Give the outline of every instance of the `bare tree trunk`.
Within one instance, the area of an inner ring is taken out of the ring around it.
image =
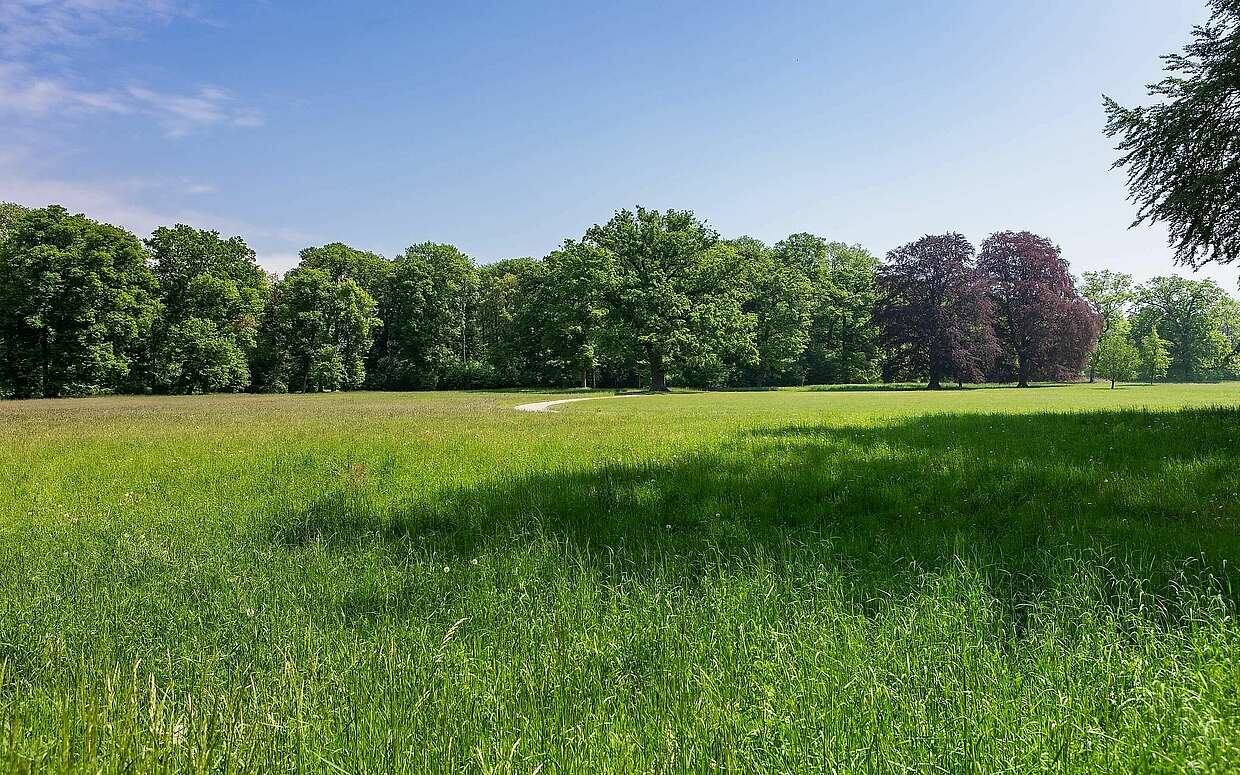
[[[651,346],[647,344],[646,348],[650,371],[650,390],[653,392],[667,392],[666,378],[664,367],[663,356]]]
[[[56,392],[49,383],[49,369],[48,365],[50,358],[47,328],[43,326],[40,330],[40,378],[39,393],[46,398],[52,398],[57,397]]]

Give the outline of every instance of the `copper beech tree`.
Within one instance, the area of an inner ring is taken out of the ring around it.
[[[962,234],[948,233],[941,235],[930,235],[891,251],[878,271],[880,298],[875,311],[882,343],[906,371],[926,375],[929,388],[939,388],[945,379],[960,383],[982,381],[1000,349],[993,331],[991,302],[975,265],[973,247]]]
[[[1102,328],[1102,320],[1077,290],[1067,264],[1056,245],[1044,237],[1028,232],[1001,231],[992,235],[983,242],[978,261],[978,269],[986,285],[994,314],[995,332],[1002,346],[1002,356],[995,376],[1001,379],[1014,377],[1022,388],[1035,379],[1070,379],[1081,373]]]

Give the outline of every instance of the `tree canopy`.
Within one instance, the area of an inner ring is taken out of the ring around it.
[[[249,362],[257,343],[258,332],[269,292],[267,277],[255,261],[255,254],[239,236],[225,240],[216,232],[199,230],[186,225],[157,228],[147,241],[162,306],[152,333],[150,374],[154,386],[172,392],[209,392],[243,390],[251,383]]]
[[[365,357],[371,346],[374,329],[380,325],[373,298],[351,278],[336,279],[321,269],[298,267],[274,286],[267,311],[260,354],[260,383],[264,389],[275,392],[296,391],[350,390],[362,387],[366,378]]]
[[[1220,324],[1230,309],[1226,293],[1212,280],[1192,280],[1175,276],[1155,277],[1138,289],[1133,319],[1134,334],[1140,339],[1156,331],[1167,343],[1167,350],[1170,357],[1170,374],[1182,381],[1191,382],[1223,376],[1234,368],[1235,347],[1228,340]]]
[[[615,324],[617,338],[644,354],[651,390],[667,390],[667,367],[707,371],[717,365],[718,355],[737,356],[740,362],[753,363],[757,356],[753,341],[753,321],[741,309],[743,287],[735,270],[740,262],[734,248],[720,241],[717,233],[690,211],[657,211],[638,207],[635,211],[621,210],[607,223],[589,228],[581,243],[599,251],[604,260],[602,300]]]
[[[1191,40],[1181,52],[1163,56],[1167,77],[1148,87],[1149,95],[1158,99],[1153,105],[1128,108],[1104,97],[1108,136],[1119,138],[1117,166],[1126,170],[1131,200],[1139,207],[1134,225],[1151,222],[1165,224],[1178,261],[1196,266],[1209,262],[1232,263],[1240,254],[1240,0],[1209,0],[1212,13],[1207,23],[1193,27]]]
[[[1114,329],[1099,340],[1095,357],[1095,367],[1099,375],[1110,381],[1113,390],[1117,381],[1132,379],[1136,374],[1141,363],[1141,354],[1136,346],[1122,333]]]
[[[883,343],[905,368],[926,376],[929,388],[938,388],[945,379],[963,382],[981,382],[1000,350],[993,329],[993,310],[984,279],[977,271],[973,246],[959,233],[941,235],[930,235],[891,251],[878,274],[880,297],[876,317],[882,330]]]
[[[4,359],[1,381],[4,391],[19,397],[50,397],[137,388],[141,383],[132,372],[142,357],[159,305],[156,295],[156,280],[146,262],[146,253],[141,242],[124,230],[71,213],[56,205],[17,213],[7,225],[7,235],[0,244],[0,346]]]
[[[1003,354],[1021,387],[1028,386],[1030,379],[1065,379],[1080,373],[1101,328],[1101,319],[1078,293],[1059,248],[1046,238],[1027,232],[1004,231],[993,234],[983,243],[978,262],[978,270],[984,279],[994,312],[996,332],[1003,349]]]
[[[479,359],[476,318],[479,284],[477,269],[468,257],[452,245],[427,242],[412,246],[393,262],[383,295],[386,302],[382,310],[384,345],[379,360],[377,385],[391,389],[406,389],[466,386],[469,365]]]
[[[0,397],[19,397],[129,391],[169,392],[459,389],[509,387],[740,387],[880,381],[968,382],[1082,378],[1086,363],[1116,374],[1136,347],[1142,375],[1188,380],[1240,378],[1240,304],[1212,283],[1165,276],[1137,285],[1125,273],[1087,272],[1078,288],[1060,251],[1049,239],[1026,232],[998,231],[984,242],[980,254],[957,233],[928,236],[893,250],[881,261],[863,248],[804,231],[769,244],[751,237],[724,238],[690,210],[622,210],[544,256],[508,259],[481,266],[456,246],[428,241],[414,244],[393,259],[336,242],[304,249],[298,266],[280,277],[264,273],[245,240],[182,224],[157,228],[144,242],[125,231],[52,206],[36,210],[6,205],[0,214]],[[1098,335],[1123,338],[1099,344]]]

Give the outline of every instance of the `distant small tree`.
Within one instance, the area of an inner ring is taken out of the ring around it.
[[[324,272],[336,283],[347,279],[352,280],[374,300],[378,310],[382,311],[387,305],[386,291],[389,277],[392,271],[392,262],[377,254],[337,242],[320,246],[308,247],[301,250],[299,268],[314,269]],[[378,361],[386,349],[386,336],[388,332],[381,325],[374,328],[373,342],[364,359],[368,382],[375,382],[379,371]]]
[[[553,375],[557,373],[544,342],[544,330],[548,311],[547,294],[549,284],[546,262],[531,258],[510,258],[480,267],[477,315],[480,349],[486,369],[496,386],[527,386],[556,381]]]
[[[1139,356],[1142,371],[1152,385],[1159,378],[1165,378],[1168,373],[1172,360],[1168,350],[1168,343],[1159,336],[1157,328],[1155,327],[1140,341]]]
[[[1099,340],[1094,360],[1096,372],[1105,379],[1110,380],[1112,390],[1117,382],[1132,379],[1141,363],[1141,355],[1124,333],[1111,332]]]
[[[453,245],[427,242],[412,246],[394,260],[382,295],[383,352],[378,361],[377,383],[387,389],[434,389],[452,382],[453,375],[462,375],[477,359],[477,313],[480,275],[472,260]]]
[[[1128,313],[1135,296],[1133,279],[1130,274],[1109,270],[1083,272],[1081,293],[1101,321],[1100,337],[1108,334],[1118,325],[1126,324]],[[1089,380],[1093,383],[1096,370],[1096,356],[1091,356],[1089,374]]]
[[[774,253],[782,263],[798,268],[809,279],[811,296],[807,347],[802,358],[804,378],[817,383],[866,382],[878,377],[876,360],[879,334],[873,314],[879,293],[876,275],[879,260],[859,246],[828,241],[812,234],[798,232],[774,245]]]

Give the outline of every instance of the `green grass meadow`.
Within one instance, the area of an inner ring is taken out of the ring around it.
[[[924,391],[852,388],[678,394],[575,403],[541,415],[514,411],[516,404],[555,396],[527,393],[368,393],[288,396],[126,397],[0,403],[0,768],[16,772],[628,773],[729,772],[1240,772],[1240,385],[1098,385]]]

